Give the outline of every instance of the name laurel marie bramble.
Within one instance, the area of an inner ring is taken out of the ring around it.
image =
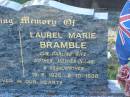
[[[85,41],[81,42],[80,41],[76,42],[70,42],[72,41],[66,42],[68,41],[62,42],[52,42],[48,41],[50,42],[45,41],[41,41],[40,43],[40,47],[43,48],[80,48],[84,49],[82,48],[87,48],[87,46]],[[53,39],[55,38],[62,39],[64,35],[58,32],[43,32],[45,33],[41,32],[30,32],[30,37],[33,38],[53,38]],[[68,33],[67,32],[66,37],[68,37],[70,39],[79,39],[77,38],[85,39],[83,38],[88,39],[95,39],[96,37],[96,33],[92,33],[88,32],[78,33],[75,32],[71,33],[72,32]]]

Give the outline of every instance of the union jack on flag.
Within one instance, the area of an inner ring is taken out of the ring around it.
[[[120,13],[119,24],[119,34],[122,44],[124,45],[126,41],[125,37],[130,38],[130,0],[128,0],[125,5],[123,9],[122,10],[121,15]]]

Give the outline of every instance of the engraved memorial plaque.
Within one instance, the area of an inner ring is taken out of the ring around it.
[[[6,90],[10,92],[21,93],[39,93],[47,95],[51,94],[62,95],[106,95],[108,90],[107,83],[107,25],[107,21],[103,19],[99,19],[94,17],[94,13],[90,14],[86,12],[86,14],[80,14],[76,13],[69,12],[52,7],[48,6],[40,5],[35,6],[31,6],[25,7],[18,11],[5,7],[0,7],[0,68],[0,85],[3,91]]]

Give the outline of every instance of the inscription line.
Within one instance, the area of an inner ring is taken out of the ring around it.
[[[20,54],[21,58],[22,70],[22,76],[25,77],[25,69],[24,64],[23,53],[22,40],[21,31],[19,31],[19,35],[20,43]]]

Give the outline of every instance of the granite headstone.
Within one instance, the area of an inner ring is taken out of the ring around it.
[[[15,11],[11,9],[3,7],[0,7],[0,22],[1,20],[0,29],[0,84],[1,90],[5,90],[10,92],[25,93],[38,93],[50,95],[56,94],[69,95],[106,95],[108,90],[107,83],[108,85],[107,78],[107,21],[100,19],[94,19],[93,15],[83,15],[75,14],[56,9],[51,7],[43,6],[32,6],[30,7],[26,7],[19,11]]]

